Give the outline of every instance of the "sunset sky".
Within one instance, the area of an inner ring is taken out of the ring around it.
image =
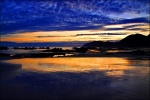
[[[59,43],[64,42],[66,43],[71,42],[76,43],[102,40],[103,41],[117,41],[131,34],[139,33],[144,35],[148,35],[150,30],[149,27],[150,20],[149,13],[150,9],[149,8],[149,0],[19,0],[0,0],[1,13],[0,20],[1,27],[1,31],[0,33],[1,37],[0,41],[3,42],[31,43],[29,42],[36,43],[50,42],[55,43],[55,42]]]

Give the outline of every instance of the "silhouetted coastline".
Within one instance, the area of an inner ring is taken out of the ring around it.
[[[108,48],[150,48],[150,34],[147,36],[145,36],[141,34],[134,34],[130,35],[124,38],[118,42],[112,42],[106,41],[108,42],[99,41],[95,41],[84,44],[83,47],[93,47]]]
[[[102,57],[106,56],[111,57],[111,56],[113,57],[117,56],[121,57],[121,56],[125,57],[132,56],[142,56],[149,57],[150,55],[150,34],[147,36],[146,36],[139,34],[134,34],[126,37],[118,42],[109,42],[95,41],[88,43],[85,44],[81,47],[74,47],[71,49],[63,49],[59,47],[53,47],[55,48],[47,47],[15,47],[12,49],[17,50],[31,50],[34,52],[25,53],[20,53],[16,54],[10,53],[0,52],[0,56],[3,57],[16,57],[20,58],[29,57],[67,57],[65,56],[70,57]],[[7,51],[9,48],[1,45],[0,50]],[[36,50],[38,49],[41,51],[36,53],[36,52],[33,51]],[[118,52],[114,52],[115,50]],[[110,52],[111,50],[112,52]]]

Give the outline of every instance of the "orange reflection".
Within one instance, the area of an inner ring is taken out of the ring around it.
[[[124,71],[134,71],[141,70],[141,68],[142,68],[143,72],[140,72],[146,74],[148,73],[147,66],[146,68],[141,67],[136,68],[137,67],[129,66],[129,61],[125,58],[106,57],[96,58],[97,57],[92,58],[88,57],[86,58],[26,58],[18,59],[8,60],[5,62],[16,64],[22,64],[22,69],[27,70],[35,71],[50,72],[80,72],[97,71],[101,71],[105,72],[106,75],[111,76],[116,76],[118,77],[124,75]]]
[[[124,71],[118,70],[120,71],[109,71],[105,73],[109,76],[120,76],[124,75]]]

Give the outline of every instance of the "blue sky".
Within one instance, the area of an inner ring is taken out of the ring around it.
[[[45,41],[48,42],[56,42],[58,41],[50,41],[52,39],[58,37],[59,42],[64,41],[88,41],[99,40],[103,39],[102,35],[97,37],[90,36],[90,37],[75,38],[76,34],[90,34],[95,32],[104,33],[123,33],[127,34],[114,40],[120,39],[130,34],[140,33],[147,35],[149,30],[148,26],[150,22],[149,13],[149,0],[3,0],[0,1],[1,13],[0,20],[2,41],[8,41],[12,38],[13,42],[18,42],[21,40],[21,35],[25,36],[24,34],[28,35],[30,39],[35,37],[36,38],[29,41],[27,38],[20,42],[46,42],[38,38],[43,36],[43,38],[48,37],[49,41]],[[20,36],[20,39],[15,41],[15,38]],[[40,34],[35,35],[37,31],[42,33]],[[113,38],[109,37],[108,40],[113,40]],[[60,36],[64,37],[64,36],[69,38],[60,38]],[[31,35],[33,37],[30,37],[30,33]],[[34,32],[34,36],[32,35]]]

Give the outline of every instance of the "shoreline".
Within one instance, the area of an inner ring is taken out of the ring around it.
[[[33,57],[35,56],[27,56],[21,57],[20,55],[20,57],[6,56],[0,56],[0,61],[7,60],[15,59],[30,58],[83,58],[92,57],[90,58],[97,57],[120,57],[118,58],[123,57],[125,57],[133,59],[142,60],[149,60],[150,58],[150,56],[148,55],[140,55],[126,54],[100,54],[96,53],[94,54],[81,54],[75,55],[65,56],[61,56],[59,55],[55,57],[49,56],[45,57],[39,56]]]

